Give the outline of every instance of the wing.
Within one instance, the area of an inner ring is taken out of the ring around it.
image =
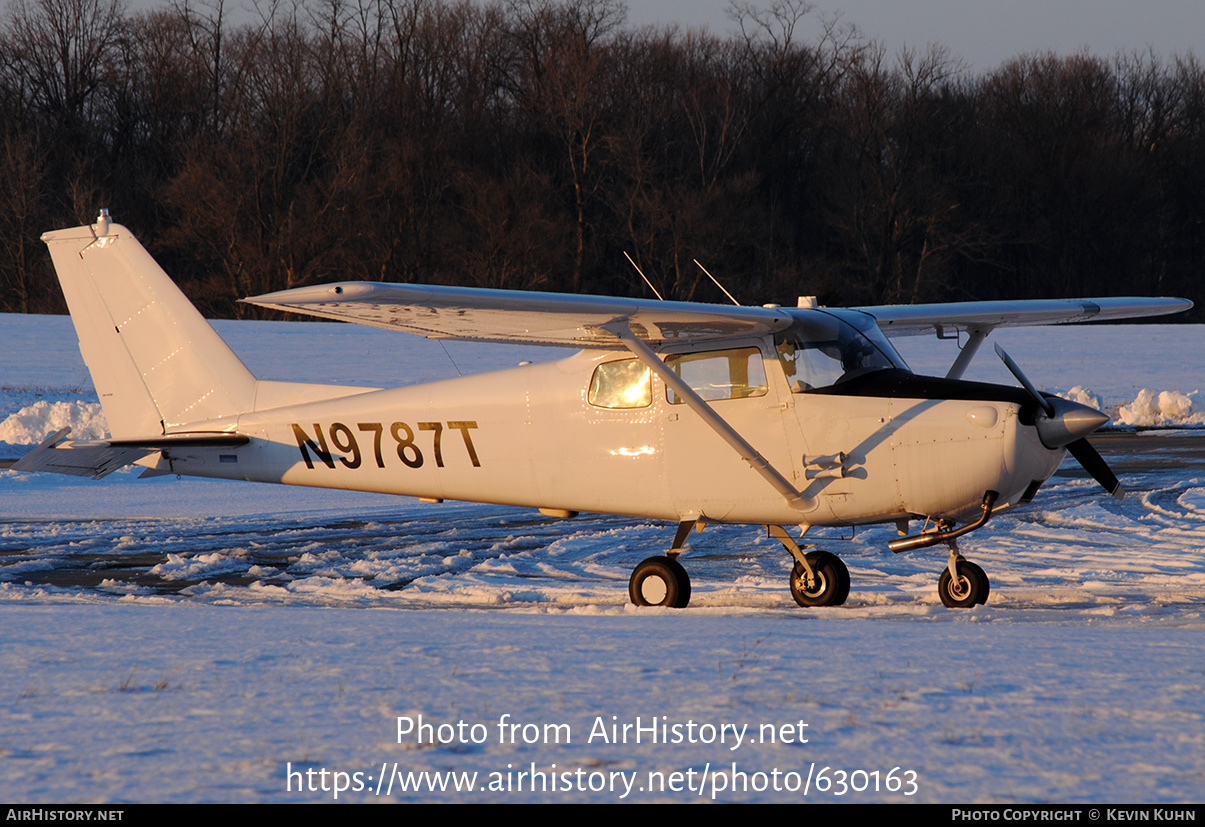
[[[793,314],[810,311],[772,307],[741,307],[678,302],[656,302],[623,298],[440,286],[362,282],[344,282],[282,291],[244,299],[247,304],[407,332],[427,337],[610,348],[617,342],[606,326],[625,321],[639,338],[649,343],[693,342],[772,333],[790,326]],[[1192,308],[1189,300],[1161,298],[1104,298],[1100,299],[1007,301],[864,307],[856,309],[872,315],[887,335],[984,330],[1000,327],[1041,325],[1165,315]]]
[[[872,315],[887,335],[911,335],[936,332],[943,335],[958,331],[990,330],[1001,327],[1053,325],[1080,322],[1160,316],[1186,311],[1194,305],[1190,300],[1177,298],[1095,298],[1089,299],[998,301],[863,307],[857,309]]]
[[[428,337],[604,348],[616,348],[617,339],[602,327],[624,321],[641,339],[651,343],[692,342],[746,335],[758,336],[784,329],[792,322],[788,312],[778,308],[741,307],[564,294],[423,285],[347,282],[280,291],[242,300],[249,304],[407,332]]]

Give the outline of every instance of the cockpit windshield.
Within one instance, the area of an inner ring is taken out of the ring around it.
[[[793,325],[775,336],[776,349],[792,392],[800,393],[825,388],[877,370],[897,368],[907,370],[907,365],[882,334],[873,320],[863,314],[825,309],[798,315]]]

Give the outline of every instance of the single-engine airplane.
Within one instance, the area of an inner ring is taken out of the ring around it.
[[[102,441],[69,441],[64,428],[14,464],[14,470],[55,472],[99,478],[126,464],[146,466],[145,474],[176,474],[392,493],[436,502],[451,499],[530,507],[563,519],[591,510],[678,523],[670,549],[635,566],[628,589],[635,604],[686,607],[691,583],[678,559],[692,530],[708,523],[765,525],[794,559],[789,588],[799,606],[834,606],[845,602],[850,588],[848,569],[836,554],[802,548],[786,529],[895,522],[902,536],[888,544],[895,552],[944,544],[950,552],[939,579],[939,598],[948,607],[972,607],[988,600],[990,582],[980,567],[960,556],[956,541],[1003,509],[1028,503],[1069,451],[1108,492],[1121,497],[1120,483],[1085,437],[1108,420],[1094,409],[1038,391],[997,345],[997,350],[1023,388],[964,381],[961,376],[990,331],[1002,327],[1164,315],[1191,308],[1185,299],[1137,298],[987,302],[836,309],[801,300],[798,308],[733,306],[419,285],[349,282],[303,287],[245,299],[250,304],[432,337],[566,346],[576,352],[559,361],[393,389],[278,382],[254,377],[131,234],[102,211],[95,224],[46,233],[47,242],[112,436]],[[914,375],[888,341],[888,336],[933,333],[966,339],[945,378]]]

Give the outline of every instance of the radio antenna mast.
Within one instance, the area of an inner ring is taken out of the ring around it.
[[[664,299],[651,282],[645,275],[640,268],[628,253],[624,250],[624,255],[649,288],[659,300],[664,301]]]
[[[737,306],[741,306],[740,302],[735,299],[723,286],[697,259],[693,259],[694,262],[731,301]]]

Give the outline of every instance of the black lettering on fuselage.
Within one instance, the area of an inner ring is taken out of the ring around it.
[[[291,424],[303,460],[309,469],[316,468],[313,458],[317,457],[327,468],[336,469],[335,458],[347,469],[358,469],[364,465],[366,447],[362,449],[354,431],[347,423],[335,421],[329,424],[325,434],[321,423],[313,423],[314,433],[313,438],[307,429],[296,423]],[[418,433],[431,432],[431,454],[437,467],[445,468],[446,460],[442,438],[445,429],[460,431],[468,459],[473,468],[482,466],[470,433],[479,427],[475,420],[441,422],[417,422]],[[395,443],[396,455],[402,464],[413,469],[421,468],[425,460],[424,450],[419,446],[415,430],[407,422],[391,422],[387,429]],[[355,428],[360,434],[373,434],[373,456],[377,468],[385,468],[387,463],[382,444],[386,426],[380,422],[357,422]],[[332,453],[331,446],[340,454]],[[328,447],[327,434],[331,440]]]
[[[308,433],[299,425],[294,423],[292,426],[302,457],[308,468],[313,470],[314,466],[309,453],[311,450],[329,468],[335,467],[331,454],[327,447],[320,423],[315,423],[314,427],[316,431],[317,443],[310,439]]]
[[[473,467],[480,467],[480,463],[469,433],[469,429],[477,429],[477,421],[448,421],[448,428],[453,429],[460,430],[469,456],[472,463]]]

